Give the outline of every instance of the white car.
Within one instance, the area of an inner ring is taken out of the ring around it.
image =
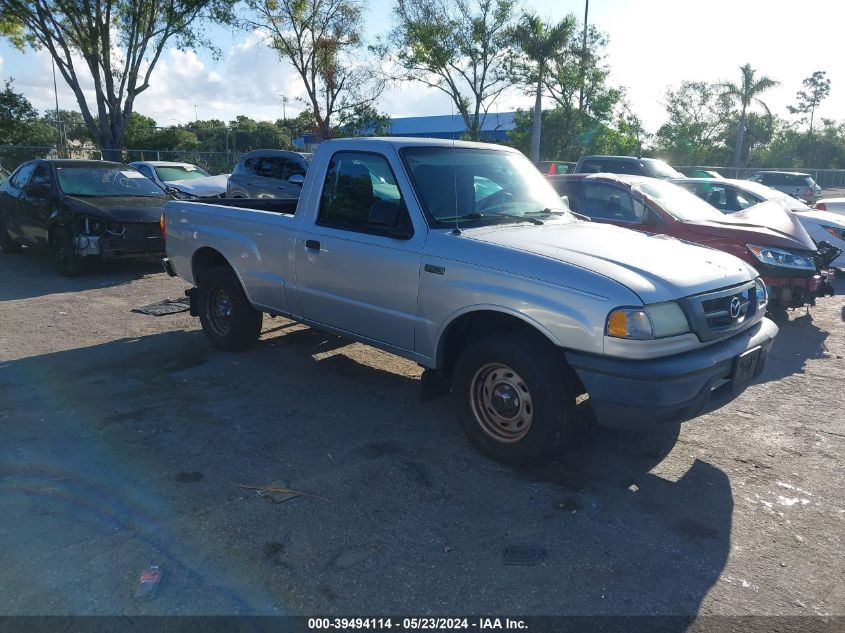
[[[780,191],[749,180],[695,178],[697,179],[677,179],[672,181],[697,195],[725,214],[736,213],[763,201],[774,200],[793,213],[803,227],[816,243],[825,241],[844,252],[831,262],[832,267],[845,268],[845,215],[828,211],[811,208],[799,200]]]
[[[845,216],[845,197],[841,197],[839,198],[828,198],[819,200],[814,206],[815,209],[821,211],[825,211]]]
[[[207,198],[225,198],[229,173],[213,176],[200,167],[189,163],[160,161],[136,161],[129,164],[178,198],[184,199]]]

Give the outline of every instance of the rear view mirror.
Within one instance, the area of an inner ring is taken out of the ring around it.
[[[302,185],[304,182],[304,176],[300,174],[293,174],[288,178],[288,182],[292,184],[298,185]]]

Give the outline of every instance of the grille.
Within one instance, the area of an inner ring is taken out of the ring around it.
[[[744,290],[738,293],[722,297],[702,301],[701,303],[708,328],[711,332],[730,327],[736,323],[740,323],[744,321],[750,305],[750,290]]]
[[[738,286],[687,298],[681,303],[696,334],[703,341],[730,336],[740,330],[755,316],[757,311],[756,298],[756,288],[753,281]]]

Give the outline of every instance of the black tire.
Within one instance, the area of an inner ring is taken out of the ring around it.
[[[0,213],[0,249],[3,253],[12,254],[20,253],[22,248],[21,244],[12,239],[7,230],[4,216]]]
[[[261,332],[263,313],[254,309],[247,299],[239,281],[234,273],[229,267],[212,267],[201,275],[198,286],[198,309],[203,331],[213,346],[224,351],[240,351],[251,347],[258,339]]]
[[[499,332],[484,337],[469,344],[458,360],[454,369],[453,392],[465,432],[476,447],[494,460],[517,467],[536,466],[558,457],[565,438],[574,423],[576,389],[562,354],[541,336],[518,332]]]
[[[55,268],[60,275],[66,277],[73,277],[77,276],[82,272],[83,264],[83,259],[78,253],[73,242],[73,236],[71,230],[65,226],[56,226],[50,233],[50,253]]]

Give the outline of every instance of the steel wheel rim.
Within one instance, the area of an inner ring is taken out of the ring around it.
[[[220,336],[226,336],[231,332],[232,326],[232,312],[233,312],[231,299],[227,291],[223,288],[215,287],[210,291],[207,312],[208,320],[214,332]]]
[[[506,443],[514,443],[523,439],[529,432],[533,421],[534,409],[532,397],[527,384],[518,373],[506,365],[499,363],[490,363],[481,367],[472,378],[470,385],[470,402],[473,414],[477,422],[486,435],[499,442]]]

